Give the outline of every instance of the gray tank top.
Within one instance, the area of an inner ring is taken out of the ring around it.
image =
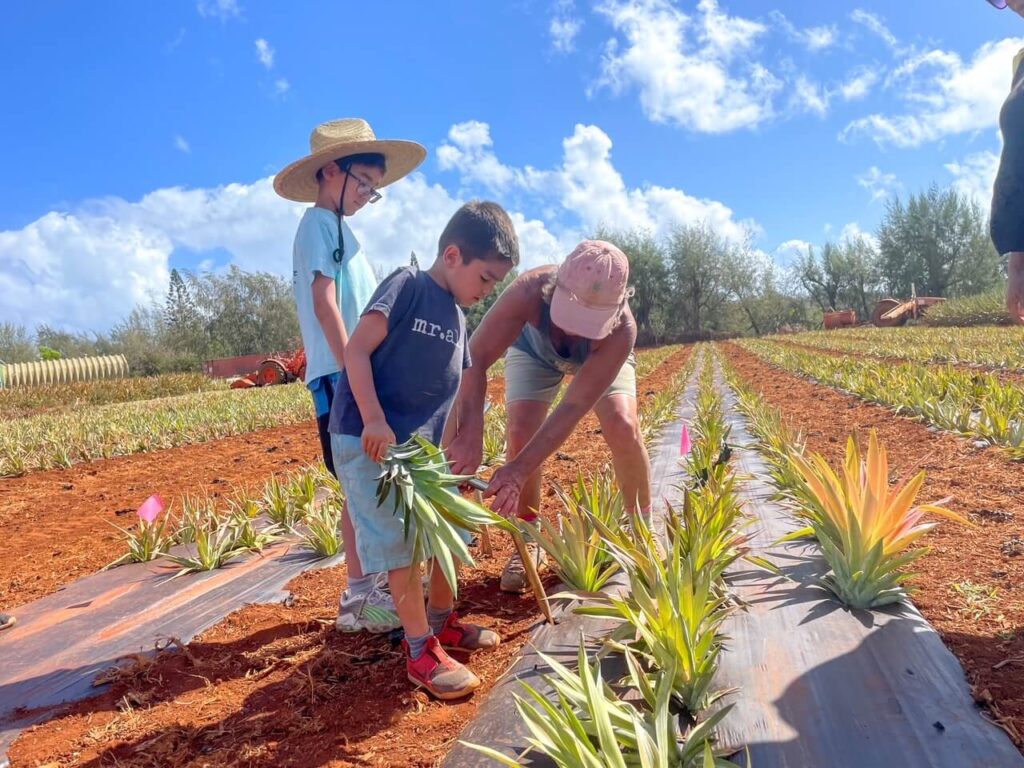
[[[525,353],[540,363],[564,374],[575,374],[589,356],[591,349],[591,343],[589,339],[578,338],[573,340],[566,356],[561,355],[555,348],[550,337],[551,326],[550,305],[546,302],[542,302],[540,324],[538,328],[528,322],[513,344],[513,347]]]

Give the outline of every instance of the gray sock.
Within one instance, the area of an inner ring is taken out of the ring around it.
[[[371,591],[374,585],[375,578],[375,574],[367,574],[359,578],[349,578],[348,585],[348,591],[354,596],[361,596],[365,595]]]
[[[424,653],[425,647],[429,639],[434,635],[429,629],[428,632],[418,637],[413,637],[407,636],[406,639],[409,649],[410,658],[414,660],[419,658]]]
[[[444,628],[446,622],[453,609],[436,609],[432,606],[428,605],[427,612],[428,623],[432,631],[435,635],[440,633]]]

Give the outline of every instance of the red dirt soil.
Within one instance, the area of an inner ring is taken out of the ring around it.
[[[442,759],[499,678],[516,662],[539,616],[533,595],[503,595],[496,582],[513,546],[506,536],[493,535],[494,557],[478,559],[478,568],[463,571],[458,608],[467,619],[493,628],[504,638],[500,648],[473,656],[471,667],[485,683],[469,700],[444,705],[434,701],[408,684],[401,655],[383,636],[338,634],[333,628],[338,596],[346,582],[345,566],[307,573],[290,583],[294,603],[246,607],[195,639],[184,653],[165,653],[127,668],[106,694],[71,707],[67,714],[24,733],[9,753],[14,766],[330,766],[432,766]],[[597,472],[611,460],[595,418],[591,413],[545,467],[546,479],[569,484],[579,472]],[[149,461],[163,484],[180,493],[194,471],[200,473],[191,487],[213,489],[197,478],[210,476],[199,467],[223,460],[217,453],[195,459],[200,447],[191,447],[176,479],[155,456],[130,457],[131,462]],[[641,397],[663,388],[691,354],[688,348],[672,356],[640,383]],[[554,514],[553,490],[547,484],[545,514]],[[501,400],[503,381],[489,384],[490,397]],[[309,459],[318,444],[309,428]],[[44,499],[48,487],[41,482],[39,492]],[[555,581],[549,572],[545,579],[550,588]],[[135,504],[122,496],[121,507]],[[266,479],[253,472],[250,481]],[[133,483],[148,493],[151,486]],[[295,434],[292,451],[302,438]]]
[[[803,432],[808,449],[822,454],[836,467],[844,455],[847,436],[854,431],[866,439],[869,429],[875,429],[888,452],[892,478],[906,479],[921,469],[928,473],[918,500],[923,503],[953,497],[945,506],[970,517],[977,527],[970,528],[945,520],[923,540],[933,550],[915,564],[914,602],[963,664],[977,700],[989,706],[990,718],[1000,723],[1020,748],[1024,734],[1024,465],[1007,460],[997,448],[975,449],[970,441],[925,426],[887,410],[775,368],[733,344],[719,345],[745,380],[773,406],[780,408],[791,426]],[[992,598],[974,587],[997,590]]]
[[[188,446],[74,465],[69,468],[30,473],[22,477],[0,479],[0,536],[7,546],[0,562],[0,608],[6,609],[38,599],[83,576],[95,572],[124,553],[123,535],[110,524],[133,527],[136,509],[151,493],[159,493],[170,503],[185,495],[209,495],[215,498],[241,488],[259,492],[272,473],[289,473],[315,460],[320,454],[314,421]]]

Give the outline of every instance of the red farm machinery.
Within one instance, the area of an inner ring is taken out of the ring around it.
[[[304,348],[297,351],[270,355],[250,355],[206,361],[205,370],[208,376],[232,379],[231,388],[248,388],[290,383],[304,378],[306,366],[306,359]]]

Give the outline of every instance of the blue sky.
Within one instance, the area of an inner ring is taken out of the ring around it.
[[[578,238],[600,224],[668,232],[674,224],[707,221],[732,238],[748,237],[762,256],[786,265],[795,247],[876,229],[887,194],[915,192],[933,181],[985,198],[1000,147],[995,116],[1009,83],[1011,57],[1024,43],[1024,19],[979,0],[841,3],[643,0],[387,3],[184,0],[165,3],[9,3],[0,26],[0,85],[6,101],[0,133],[4,170],[0,201],[0,320],[103,331],[139,303],[163,296],[170,267],[222,268],[226,263],[289,274],[291,239],[301,209],[275,197],[269,183],[274,172],[305,153],[311,127],[326,119],[356,115],[370,120],[379,137],[415,139],[429,148],[420,172],[388,189],[384,200],[350,221],[372,259],[389,267],[431,251],[445,220],[459,203],[473,197],[495,198],[515,214],[527,266],[559,259]]]

